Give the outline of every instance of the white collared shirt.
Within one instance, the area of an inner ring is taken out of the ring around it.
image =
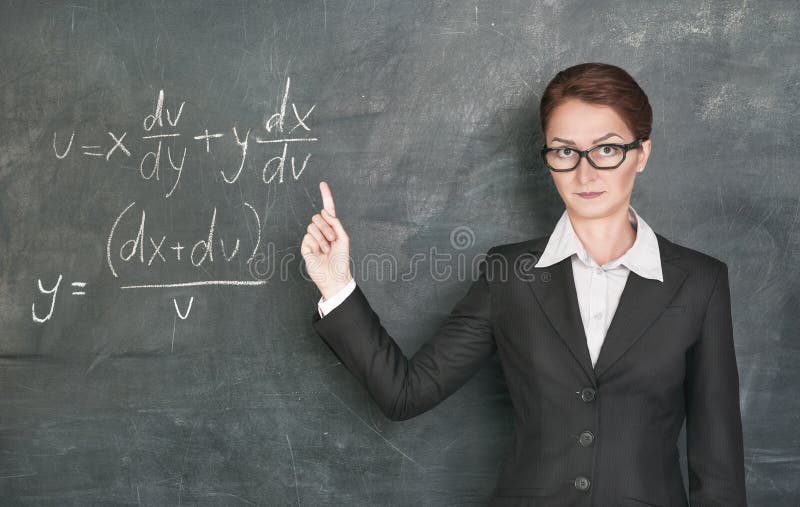
[[[595,365],[608,329],[618,304],[629,274],[632,270],[642,277],[663,281],[658,243],[655,233],[629,204],[628,215],[629,222],[637,234],[632,246],[621,256],[600,266],[590,257],[582,243],[575,233],[566,209],[556,225],[540,258],[535,267],[550,266],[570,256],[576,292],[592,364]]]
[[[576,292],[592,364],[595,365],[609,326],[618,304],[630,270],[643,277],[663,281],[659,249],[655,233],[629,204],[628,221],[636,232],[636,238],[632,246],[623,255],[600,266],[591,258],[575,233],[566,209],[556,225],[540,258],[535,266],[540,267],[550,266],[570,256]],[[356,285],[352,278],[347,284],[328,300],[321,298],[318,303],[320,318],[330,312],[352,293]]]

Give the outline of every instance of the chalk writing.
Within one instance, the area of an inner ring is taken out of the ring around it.
[[[254,138],[255,144],[264,146],[266,161],[260,166],[260,180],[265,184],[284,183],[287,169],[291,170],[292,180],[298,180],[306,170],[312,154],[300,147],[298,155],[291,146],[298,146],[319,141],[317,137],[311,135],[310,118],[316,103],[305,109],[290,101],[291,79],[288,75],[283,90],[282,99],[277,111],[267,117],[263,125],[264,135],[251,136],[252,127],[243,131],[235,125],[227,129],[213,130],[203,126],[191,134],[189,140],[198,142],[202,150],[200,154],[211,155],[213,142],[233,142],[240,155],[228,170],[219,169],[223,181],[228,184],[237,183],[249,157],[254,153],[249,147],[250,141]],[[163,197],[170,198],[178,190],[187,165],[187,156],[190,148],[185,144],[174,146],[182,139],[183,133],[177,130],[187,105],[187,100],[172,101],[162,88],[158,93],[152,111],[144,116],[142,122],[143,134],[141,138],[143,145],[136,148],[125,142],[128,131],[115,132],[107,131],[107,138],[99,143],[80,144],[80,150],[75,151],[76,131],[70,132],[68,140],[57,132],[53,133],[52,149],[57,160],[65,160],[73,153],[84,156],[108,160],[114,155],[131,158],[136,149],[140,150],[138,173],[142,180],[158,182],[167,179],[170,186]]]
[[[115,262],[131,263],[136,261],[149,267],[155,262],[160,263],[189,261],[195,268],[215,262],[215,252],[220,251],[216,261],[231,262],[240,252],[240,238],[235,238],[234,247],[227,250],[225,240],[216,229],[217,210],[214,206],[209,219],[208,234],[193,243],[187,255],[182,256],[182,251],[188,247],[178,240],[167,240],[168,235],[164,234],[152,236],[147,228],[147,214],[145,209],[141,210],[137,228],[118,239],[118,228],[122,220],[135,205],[135,201],[127,206],[116,218],[107,236],[106,251],[107,266],[114,277],[118,277]],[[245,202],[245,206],[249,209],[256,222],[258,234],[255,244],[246,260],[248,264],[253,261],[261,242],[261,220],[253,205]],[[163,251],[165,242],[174,253],[167,254]],[[116,249],[115,244],[121,241],[121,245]]]
[[[188,317],[191,310],[194,299],[194,296],[189,298],[189,302],[185,311],[186,312],[181,312],[178,306],[177,300],[173,297],[173,301],[177,316],[182,320],[186,320]]]
[[[284,183],[290,170],[292,180],[298,180],[308,167],[312,153],[306,148],[320,139],[313,135],[310,118],[317,104],[306,107],[291,100],[291,78],[287,75],[278,109],[267,114],[261,126],[243,128],[238,125],[215,129],[202,125],[189,126],[189,135],[184,135],[190,102],[160,89],[155,97],[152,108],[141,120],[142,135],[131,134],[124,128],[103,131],[99,136],[72,131],[53,132],[52,149],[57,160],[64,161],[76,157],[106,161],[134,158],[137,162],[138,176],[145,181],[161,182],[157,187],[165,198],[172,198],[180,188],[197,157],[209,156],[223,143],[230,143],[222,153],[228,153],[232,148],[237,157],[218,170],[223,183],[229,185],[239,182],[246,167],[255,167],[257,177],[266,185]],[[262,222],[254,206],[242,201],[245,220],[252,223],[256,232],[254,244],[245,244],[236,234],[219,227],[217,206],[210,205],[202,215],[205,226],[201,237],[185,238],[159,228],[145,208],[133,201],[123,207],[110,224],[106,238],[106,265],[113,278],[119,279],[122,267],[135,265],[146,270],[163,265],[184,264],[207,272],[214,265],[243,261],[250,266],[249,273],[256,272],[255,266],[266,258],[259,252],[262,242]],[[52,319],[63,275],[49,285],[37,278],[37,292],[31,307],[32,321],[41,324]],[[265,285],[267,280],[219,280],[121,284],[121,290],[177,288],[212,286],[248,287]],[[179,304],[177,297],[172,299],[177,318],[184,321],[191,315],[195,296],[190,296],[186,304]],[[82,297],[87,295],[87,282],[75,281],[70,284],[71,296]],[[262,157],[263,163],[246,163],[254,157]]]
[[[41,323],[48,321],[52,316],[54,310],[57,293],[63,276],[60,273],[58,279],[51,289],[45,289],[42,285],[41,279],[37,280],[39,292],[51,296],[48,314],[43,317],[38,317],[36,310],[36,303],[32,303],[32,317],[34,322]]]

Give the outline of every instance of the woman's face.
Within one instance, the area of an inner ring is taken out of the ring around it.
[[[567,172],[551,172],[554,182],[570,216],[576,218],[601,218],[611,216],[617,213],[626,214],[637,171],[645,167],[651,148],[650,140],[641,143],[641,148],[629,150],[623,163],[615,169],[605,170],[595,169],[584,156],[575,170]],[[620,116],[610,107],[594,105],[575,99],[570,99],[553,110],[546,128],[546,143],[548,147],[568,147],[581,151],[602,143],[628,144],[634,141],[634,136]],[[580,193],[601,193],[594,197],[583,197]]]

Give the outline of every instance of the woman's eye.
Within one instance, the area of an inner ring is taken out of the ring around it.
[[[560,156],[564,157],[568,157],[572,155],[572,150],[569,148],[562,148],[557,151],[557,152]]]
[[[619,148],[613,145],[604,145],[599,148],[599,152],[601,156],[611,156],[616,155],[619,149]]]

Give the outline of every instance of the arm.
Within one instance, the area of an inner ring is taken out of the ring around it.
[[[433,338],[421,346],[411,359],[407,358],[395,341],[387,332],[358,285],[342,303],[321,319],[316,311],[312,318],[314,329],[348,369],[368,391],[387,417],[392,420],[406,420],[431,409],[453,393],[475,374],[496,349],[491,322],[491,298],[485,270],[487,262],[482,262],[479,278],[473,283],[466,294],[454,307]]]
[[[729,282],[727,265],[722,262],[711,292],[699,339],[687,353],[687,366],[685,386],[687,447],[690,501],[691,506],[739,507],[747,505],[746,499],[742,428],[739,395],[739,380],[733,339]]]

